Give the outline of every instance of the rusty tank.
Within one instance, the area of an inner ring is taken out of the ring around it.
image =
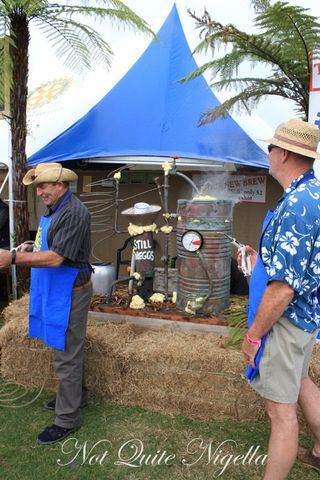
[[[193,301],[194,313],[217,313],[229,307],[230,285],[231,243],[225,234],[232,235],[232,224],[233,202],[226,200],[191,200],[179,199],[177,213],[178,217],[177,228],[177,271],[178,275],[177,288],[177,307],[181,310],[185,310]]]

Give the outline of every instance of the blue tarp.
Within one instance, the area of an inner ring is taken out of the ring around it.
[[[159,41],[153,40],[140,58],[111,91],[84,116],[28,159],[30,165],[45,162],[100,158],[131,156],[175,156],[185,158],[229,162],[264,167],[268,166],[266,154],[241,128],[230,116],[206,126],[198,127],[200,114],[220,103],[209,87],[203,76],[182,84],[177,81],[197,68],[182,28],[175,4],[158,34]]]

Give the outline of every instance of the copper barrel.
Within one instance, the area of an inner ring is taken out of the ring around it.
[[[224,234],[232,235],[232,220],[233,202],[226,200],[191,200],[179,199],[178,203],[177,244],[177,267],[178,271],[177,294],[177,307],[183,311],[187,305],[188,301],[201,297],[206,297],[210,291],[209,274],[211,281],[211,293],[198,313],[218,313],[229,306],[230,286],[231,242]],[[203,239],[202,247],[197,253],[187,251],[182,244],[182,235],[189,230],[200,232]]]

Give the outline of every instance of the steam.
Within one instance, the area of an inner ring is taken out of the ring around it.
[[[193,175],[193,181],[197,186],[200,192],[199,196],[211,196],[218,200],[228,200],[237,203],[241,201],[239,197],[239,192],[237,188],[237,183],[233,176],[228,173],[224,172],[223,173],[205,174],[197,174]],[[195,194],[197,192],[192,192]]]

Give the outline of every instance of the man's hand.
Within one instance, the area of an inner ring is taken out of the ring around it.
[[[254,368],[255,368],[255,364],[254,360],[257,352],[259,348],[259,345],[256,345],[249,343],[245,336],[245,338],[242,345],[242,351],[248,363]]]
[[[33,241],[26,241],[19,245],[16,249],[19,252],[32,252],[35,244]]]
[[[6,268],[10,266],[12,261],[12,256],[10,251],[6,250],[0,249],[0,269],[2,269]]]

